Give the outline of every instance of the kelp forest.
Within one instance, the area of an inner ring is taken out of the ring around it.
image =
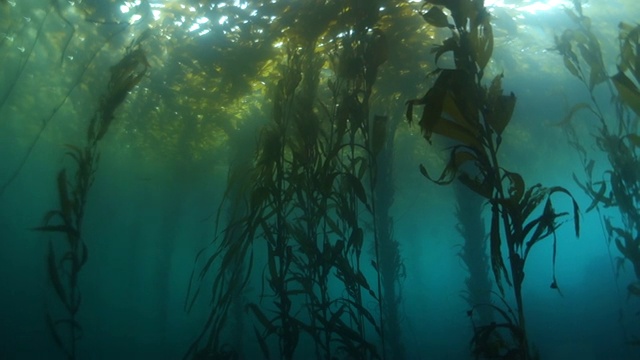
[[[5,359],[506,359],[634,359],[640,357],[640,16],[635,0],[558,0],[268,0],[135,0],[0,0],[0,14],[0,283],[1,287],[0,358]]]

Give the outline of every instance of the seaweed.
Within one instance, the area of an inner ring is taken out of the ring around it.
[[[49,331],[55,342],[68,359],[77,359],[77,343],[81,338],[83,329],[77,318],[82,300],[79,282],[80,273],[88,259],[88,246],[82,234],[82,228],[85,212],[85,205],[97,171],[100,157],[98,142],[106,132],[108,125],[113,119],[115,108],[121,101],[114,105],[112,98],[127,95],[120,92],[124,89],[131,90],[141,79],[148,67],[144,54],[139,46],[134,49],[128,48],[125,56],[117,65],[129,64],[132,58],[130,53],[135,52],[138,66],[130,66],[130,71],[123,77],[123,72],[113,72],[105,95],[98,110],[91,120],[90,127],[100,126],[100,132],[89,131],[84,146],[66,145],[67,150],[66,154],[72,161],[73,176],[69,178],[67,168],[60,169],[56,181],[58,197],[58,208],[47,212],[43,218],[42,225],[32,229],[37,231],[64,235],[66,241],[62,244],[50,240],[47,258],[47,268],[50,282],[57,298],[63,306],[65,314],[56,319],[47,310],[46,319]]]
[[[71,87],[68,90],[65,95],[55,106],[47,117],[42,120],[42,124],[39,131],[30,143],[26,151],[20,160],[18,165],[7,180],[0,186],[0,198],[5,191],[16,179],[24,167],[44,132],[52,120],[58,113],[58,112],[67,101],[72,92],[79,86],[86,72],[97,56],[109,43],[109,41],[126,29],[124,26],[123,28],[113,33],[101,47],[94,52],[88,61],[87,61]],[[0,103],[0,110],[13,90],[13,87],[20,78],[28,58],[22,65],[17,78],[12,84],[4,98]],[[35,46],[41,30],[44,20],[43,20],[33,45]],[[144,64],[148,67],[148,62]]]
[[[453,35],[433,50],[436,62],[443,54],[452,52],[454,61],[454,68],[438,68],[430,74],[437,78],[424,97],[407,101],[406,119],[412,123],[414,106],[424,106],[419,125],[424,137],[429,143],[434,135],[439,135],[451,141],[449,160],[439,177],[433,177],[422,164],[419,169],[423,176],[435,183],[445,185],[457,179],[464,185],[487,200],[491,212],[489,242],[491,266],[500,294],[504,296],[504,281],[512,288],[515,300],[517,316],[503,326],[491,325],[487,328],[474,327],[475,335],[472,343],[474,356],[488,358],[496,355],[488,352],[489,344],[495,337],[486,335],[502,330],[511,334],[512,343],[503,343],[499,356],[503,358],[517,357],[523,359],[533,358],[526,330],[522,291],[525,263],[532,247],[549,237],[553,237],[552,277],[551,288],[559,290],[555,273],[556,251],[556,230],[562,224],[558,221],[570,213],[556,211],[552,202],[553,195],[560,193],[570,197],[576,235],[579,236],[579,208],[569,191],[561,187],[547,187],[537,184],[527,188],[522,175],[507,170],[498,163],[498,156],[504,131],[511,119],[516,102],[515,94],[504,95],[501,82],[502,74],[498,75],[486,86],[482,85],[484,70],[490,59],[493,49],[493,38],[490,17],[482,1],[459,0],[453,1],[425,1],[425,20],[432,26],[449,29]],[[442,17],[442,8],[448,9],[454,22]],[[508,253],[503,255],[505,246]]]
[[[244,172],[246,212],[223,228],[211,244],[211,256],[198,255],[187,300],[187,309],[191,308],[205,285],[211,288],[211,310],[202,330],[185,354],[185,358],[219,358],[229,348],[226,340],[227,314],[233,293],[244,290],[254,272],[260,274],[260,299],[243,304],[253,324],[253,334],[263,357],[290,359],[299,357],[301,344],[308,344],[317,359],[349,358],[372,359],[383,357],[372,337],[384,341],[382,319],[377,319],[367,305],[371,301],[377,303],[382,317],[380,278],[376,264],[382,262],[376,257],[373,265],[378,286],[368,278],[361,260],[367,239],[361,217],[374,215],[374,154],[380,155],[385,122],[381,117],[369,118],[369,102],[377,69],[383,62],[384,33],[363,29],[344,36],[331,53],[336,77],[326,82],[332,95],[328,102],[319,101],[320,71],[326,58],[316,53],[316,39],[310,39],[311,34],[292,36],[286,46],[286,61],[282,67],[280,79],[272,85],[270,121],[261,132],[252,169]],[[238,178],[230,176],[224,202],[228,201]],[[207,273],[215,274],[212,284],[202,283]],[[234,265],[243,261],[247,264],[240,272]],[[264,260],[254,254],[267,254]],[[380,235],[374,230],[374,239]],[[373,248],[379,253],[377,243]]]
[[[583,167],[584,177],[581,181],[574,173],[573,179],[591,200],[587,212],[595,209],[601,219],[609,253],[612,243],[620,255],[617,259],[615,273],[619,273],[625,263],[631,263],[636,280],[627,285],[627,299],[640,297],[635,289],[640,276],[640,136],[638,132],[638,119],[640,109],[640,26],[621,22],[618,26],[619,54],[616,74],[610,76],[606,72],[599,40],[592,30],[590,18],[583,13],[580,1],[575,1],[573,9],[564,9],[576,28],[564,30],[561,36],[556,36],[554,50],[562,56],[566,69],[584,85],[590,100],[573,105],[559,125],[563,128],[570,144],[577,152]],[[587,152],[583,141],[578,135],[574,123],[578,114],[585,111],[594,116],[597,125],[593,134],[596,147],[608,157],[605,169],[601,174],[594,173],[595,161]],[[611,95],[615,116],[609,116],[594,94],[596,86],[606,84]],[[621,221],[617,222],[603,214],[599,208],[613,208],[618,211]],[[632,336],[627,343],[638,345]]]

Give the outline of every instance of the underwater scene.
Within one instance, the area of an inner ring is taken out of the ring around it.
[[[0,0],[0,359],[640,359],[640,8],[636,0],[132,0]]]

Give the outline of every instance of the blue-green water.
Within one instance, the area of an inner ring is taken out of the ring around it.
[[[227,171],[245,151],[251,159],[263,125],[270,121],[272,88],[281,76],[289,40],[287,29],[315,28],[295,21],[316,13],[322,35],[315,50],[322,69],[317,102],[326,101],[330,93],[326,79],[333,75],[330,49],[345,36],[332,21],[320,24],[335,7],[333,1],[136,1],[0,1],[0,359],[64,359],[65,355],[55,342],[45,316],[65,314],[47,269],[49,243],[64,247],[63,234],[35,231],[47,212],[59,206],[56,178],[60,169],[74,165],[65,144],[83,145],[91,118],[100,107],[113,71],[128,47],[150,28],[141,42],[150,68],[119,107],[106,135],[99,143],[100,159],[84,210],[82,236],[89,253],[78,279],[82,298],[76,320],[82,327],[77,345],[77,359],[181,359],[199,335],[210,312],[209,288],[216,273],[208,273],[202,281],[203,289],[190,312],[184,311],[192,270],[203,268],[195,256],[221,233],[215,217],[226,220],[228,201],[220,208],[228,182]],[[555,272],[562,294],[552,289],[552,238],[533,248],[527,260],[523,293],[529,340],[544,359],[634,359],[640,356],[640,347],[628,344],[640,335],[638,296],[628,293],[628,284],[638,284],[630,262],[617,271],[618,248],[608,241],[603,218],[620,227],[622,221],[616,207],[584,212],[592,201],[571,178],[585,176],[580,158],[558,125],[573,104],[591,101],[587,89],[565,68],[561,56],[552,50],[555,36],[574,25],[561,7],[573,7],[572,2],[486,1],[494,17],[495,48],[484,79],[504,73],[503,88],[519,98],[510,125],[504,133],[500,157],[502,166],[523,175],[528,184],[558,185],[569,189],[582,209],[580,238],[575,238],[571,214],[559,229]],[[421,1],[378,1],[376,5],[380,28],[388,34],[389,60],[380,67],[371,110],[398,121],[393,155],[393,227],[403,263],[402,302],[399,306],[401,338],[408,359],[469,359],[473,333],[464,296],[467,270],[458,255],[463,241],[457,229],[456,204],[453,187],[432,184],[419,173],[418,164],[427,164],[434,173],[447,162],[444,142],[426,143],[417,126],[404,122],[404,101],[424,95],[430,84],[425,74],[433,68],[431,46],[449,35],[427,27],[419,12]],[[591,1],[582,7],[600,41],[606,73],[614,75],[618,60],[618,22],[638,22],[640,10],[634,1]],[[263,296],[267,251],[255,241],[256,264],[241,297],[244,304],[261,303],[270,315],[272,298]],[[597,121],[582,113],[574,123],[599,177],[608,169],[607,157],[595,144]],[[241,359],[262,358],[262,351],[252,328],[261,324],[250,311],[243,311]],[[375,290],[370,217],[362,210],[360,216],[365,235],[363,270]],[[608,85],[600,84],[593,93],[605,116],[615,118]],[[294,358],[314,358],[315,354],[308,338],[302,340]],[[378,319],[379,311],[373,298],[365,298],[364,306]],[[570,201],[558,195],[556,208],[571,213]],[[276,337],[269,338],[273,358],[278,358]],[[369,341],[380,347],[380,339],[368,328]],[[344,290],[332,282],[332,296],[344,295]],[[483,206],[484,223],[489,227],[490,208]],[[371,6],[354,0],[345,9]]]

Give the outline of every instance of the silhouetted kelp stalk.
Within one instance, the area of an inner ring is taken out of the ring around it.
[[[606,234],[609,246],[613,241],[621,255],[617,261],[617,274],[627,261],[632,264],[636,280],[627,286],[628,297],[640,297],[640,136],[637,132],[637,118],[640,114],[640,26],[623,23],[619,24],[619,43],[618,72],[612,76],[607,75],[603,61],[602,52],[598,39],[591,30],[591,19],[583,14],[580,1],[575,1],[573,10],[565,9],[567,14],[578,28],[565,30],[561,36],[555,38],[555,50],[562,55],[566,69],[584,85],[590,97],[590,103],[579,103],[573,106],[560,124],[564,129],[571,145],[578,152],[585,174],[585,180],[581,181],[574,175],[574,180],[592,200],[586,212],[597,209],[600,218],[604,220]],[[593,173],[595,162],[588,154],[572,123],[574,117],[582,110],[587,110],[597,119],[598,127],[594,135],[598,148],[606,154],[609,162],[607,170],[602,173],[600,180],[594,180]],[[614,101],[616,116],[612,119],[605,115],[594,94],[596,85],[607,83]],[[618,208],[622,221],[621,225],[615,225],[610,218],[603,216],[600,212],[599,206]],[[640,346],[640,337],[635,336],[628,342]]]
[[[374,266],[380,277],[380,286],[382,293],[382,314],[384,330],[383,335],[387,346],[384,358],[396,359],[401,360],[405,358],[405,349],[402,340],[402,331],[400,311],[403,299],[402,292],[402,283],[406,276],[406,270],[400,252],[400,242],[394,238],[393,220],[391,213],[391,207],[394,201],[395,185],[393,160],[394,152],[394,146],[393,141],[397,122],[382,116],[374,116],[371,140],[371,148],[375,161],[372,171],[376,171],[373,194],[373,203],[378,246],[377,255],[378,261]]]
[[[361,82],[355,81],[362,71],[362,66],[350,68],[354,73],[338,72],[336,80],[330,83],[335,107],[319,105],[317,99],[319,76],[324,59],[315,52],[315,41],[288,44],[287,61],[272,94],[271,122],[263,129],[253,170],[249,172],[248,213],[224,229],[213,255],[203,260],[205,264],[196,280],[201,282],[208,271],[219,268],[212,285],[212,310],[203,330],[187,352],[185,358],[230,358],[222,339],[232,292],[247,284],[253,269],[254,253],[267,254],[262,274],[262,289],[259,302],[249,302],[245,307],[254,320],[254,333],[264,357],[270,358],[276,348],[276,356],[285,359],[294,358],[299,344],[310,345],[318,359],[330,359],[341,356],[358,359],[381,357],[366,332],[370,329],[381,335],[380,327],[364,303],[364,296],[376,301],[381,297],[372,288],[359,266],[364,242],[364,231],[360,224],[359,205],[371,209],[363,182],[370,168],[369,162],[367,118],[362,99],[358,98]],[[350,38],[340,47],[337,66],[346,69],[344,60],[353,60],[351,56],[365,49],[365,42],[381,40],[366,32],[356,41]],[[241,277],[232,267],[242,258],[249,264]],[[190,305],[199,291],[195,289],[189,299]],[[233,238],[229,234],[235,228],[241,228]],[[235,274],[235,281],[229,279],[229,274]]]
[[[81,147],[66,145],[69,150],[66,154],[73,160],[73,177],[69,178],[66,167],[59,171],[56,180],[58,196],[59,208],[46,213],[43,219],[43,225],[33,229],[38,231],[63,234],[66,241],[54,245],[54,240],[50,240],[47,258],[47,267],[49,279],[64,310],[65,315],[56,318],[47,310],[46,321],[55,342],[64,352],[68,359],[77,359],[77,342],[82,336],[82,327],[76,318],[82,301],[79,285],[79,275],[88,258],[88,248],[82,233],[85,205],[98,168],[99,156],[98,143],[105,135],[114,118],[114,113],[119,105],[124,101],[127,95],[140,81],[149,67],[144,53],[139,44],[135,46],[131,45],[121,61],[111,68],[111,76],[106,95],[102,97],[99,108],[90,121],[85,144]],[[57,254],[56,249],[62,249],[62,255]]]
[[[434,49],[436,64],[443,54],[452,52],[455,67],[451,69],[438,68],[430,74],[438,77],[424,97],[407,101],[407,120],[412,122],[414,105],[425,106],[419,124],[426,141],[430,142],[434,133],[448,138],[452,143],[449,160],[439,178],[431,177],[424,166],[420,165],[420,172],[428,179],[439,184],[449,184],[457,178],[466,186],[487,200],[491,207],[490,234],[489,238],[492,269],[500,292],[504,296],[503,278],[512,289],[516,304],[517,317],[503,316],[505,321],[486,328],[474,327],[475,333],[472,343],[476,357],[494,358],[498,356],[525,359],[537,357],[531,352],[526,330],[522,291],[525,263],[532,247],[553,234],[553,277],[550,288],[559,290],[555,274],[556,248],[557,241],[555,232],[560,225],[558,220],[569,213],[555,211],[550,197],[557,193],[564,193],[572,199],[576,236],[579,232],[579,211],[577,203],[566,189],[557,186],[548,188],[538,184],[527,188],[521,175],[507,170],[498,164],[498,155],[504,130],[511,119],[516,100],[515,94],[503,95],[501,83],[502,75],[497,75],[487,87],[482,85],[484,70],[492,55],[493,39],[490,17],[482,0],[468,0],[452,1],[434,0],[425,2],[424,19],[432,26],[451,29],[452,36]],[[493,341],[504,337],[505,332],[511,337],[510,341]],[[453,23],[443,11],[443,7],[449,9]],[[506,257],[501,253],[504,246],[507,251]],[[473,316],[473,309],[467,313]]]
[[[464,241],[459,254],[467,269],[468,276],[465,280],[466,289],[463,297],[470,307],[477,308],[476,312],[481,324],[488,324],[492,322],[492,311],[490,306],[478,306],[482,304],[491,304],[491,293],[492,285],[489,275],[490,271],[489,260],[487,254],[486,233],[482,211],[484,198],[475,193],[460,183],[454,183],[457,206],[456,207],[457,229]]]

